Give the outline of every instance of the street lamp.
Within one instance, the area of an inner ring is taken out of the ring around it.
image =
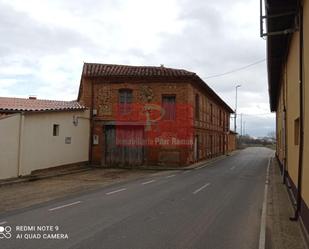
[[[238,98],[237,94],[238,88],[242,86],[240,85],[236,85],[235,90],[236,88],[236,92],[235,105],[235,113],[234,124],[234,128],[235,134],[237,131],[237,122],[236,124],[237,118],[237,96]]]

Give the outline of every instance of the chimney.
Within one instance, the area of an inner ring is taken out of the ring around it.
[[[164,64],[160,64],[160,67],[164,68]]]
[[[36,96],[32,95],[30,95],[29,98],[31,100],[36,100],[38,98]]]

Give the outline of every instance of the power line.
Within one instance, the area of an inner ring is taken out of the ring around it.
[[[263,116],[272,115],[276,115],[273,113],[264,113],[254,114],[250,114],[240,113],[244,116]]]
[[[203,78],[207,79],[219,77],[230,74],[243,70],[266,61],[265,57],[264,59],[260,60],[257,61],[242,67],[229,71],[225,72],[226,73],[217,74],[206,77]]]
[[[274,116],[275,116],[275,113],[265,113],[253,114],[239,113],[237,114],[240,115],[249,117],[262,116],[266,117],[271,115]],[[233,119],[235,118],[231,116],[232,120]]]

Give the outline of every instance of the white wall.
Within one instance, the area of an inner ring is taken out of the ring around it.
[[[36,113],[26,114],[25,117],[23,133],[21,158],[22,164],[20,168],[20,175],[27,175],[36,170],[80,162],[88,161],[89,135],[89,111],[84,112],[62,112]],[[53,124],[59,124],[59,136],[53,136]],[[75,127],[73,123],[73,116],[78,117],[78,123]],[[71,144],[65,144],[65,137],[71,137]]]
[[[19,134],[20,116],[21,115],[17,114],[12,115],[0,117],[0,179],[12,178],[17,176],[18,166],[18,161],[19,139]]]
[[[88,161],[90,125],[89,118],[89,111],[76,111],[72,112],[54,112],[17,114],[0,118],[0,179],[4,179],[31,174],[32,171],[42,169],[81,162]],[[53,136],[53,124],[59,124],[59,136]],[[71,144],[65,144],[65,137],[71,137]],[[78,118],[78,125],[73,124],[73,117]],[[19,140],[21,141],[20,147]]]

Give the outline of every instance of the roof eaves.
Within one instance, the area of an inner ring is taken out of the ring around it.
[[[193,78],[198,81],[201,85],[203,87],[213,96],[216,100],[217,101],[225,107],[230,113],[234,113],[234,110],[219,96],[212,88],[207,85],[207,83],[196,74],[195,74]]]
[[[269,93],[270,107],[271,111],[276,111],[277,107],[278,96],[278,92],[280,88],[282,76],[282,67],[286,59],[286,55],[289,47],[289,42],[291,35],[287,34],[277,35],[267,36],[267,62]],[[293,11],[297,12],[297,7],[298,1],[290,0],[268,0],[267,10],[266,8],[267,15],[273,15],[285,13]],[[294,16],[283,16],[279,18],[267,18],[267,31],[272,32],[294,28]]]
[[[23,112],[36,113],[41,112],[39,113],[46,112],[62,112],[79,111],[83,111],[87,109],[88,108],[85,107],[81,108],[58,108],[40,109],[26,109],[20,108],[16,109],[12,108],[0,108],[0,112],[11,112],[9,113],[16,112]]]

